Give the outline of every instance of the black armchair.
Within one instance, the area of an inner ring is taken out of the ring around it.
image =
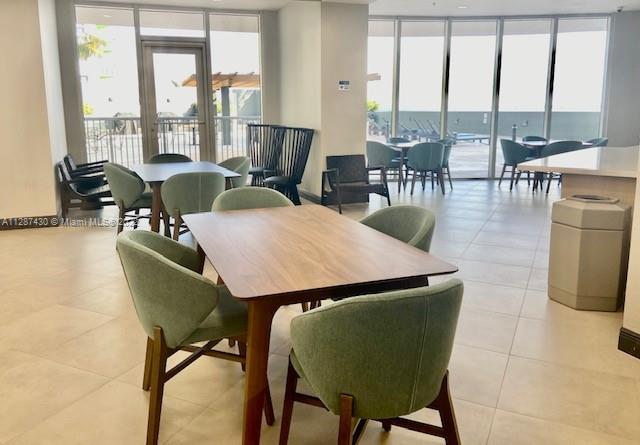
[[[388,206],[391,206],[386,173],[386,168],[381,166],[366,167],[365,155],[347,155],[343,156],[327,156],[327,170],[323,171],[322,182],[322,188],[321,205],[328,205],[333,196],[337,202],[340,214],[342,212],[342,197],[344,193],[361,194],[367,194],[374,193],[387,198]],[[380,171],[381,183],[371,183],[369,177],[370,171]]]
[[[94,185],[95,181],[90,178],[80,177],[72,178],[63,162],[58,162],[56,165],[58,177],[60,184],[62,218],[66,218],[69,209],[78,207],[89,208],[87,207],[97,208],[107,205],[115,205],[114,200],[103,200],[103,198],[109,198],[112,196],[109,186],[104,183],[98,186]]]

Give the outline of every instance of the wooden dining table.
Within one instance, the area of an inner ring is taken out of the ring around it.
[[[341,298],[428,285],[428,277],[454,273],[458,268],[427,253],[324,207],[313,205],[291,207],[215,212],[187,215],[183,218],[197,242],[199,251],[207,257],[233,296],[248,304],[248,324],[244,414],[242,440],[243,445],[258,445],[260,441],[261,420],[267,382],[267,368],[271,327],[275,313],[281,306],[318,301],[329,298]]]
[[[196,162],[156,163],[146,163],[133,165],[131,169],[145,182],[150,185],[152,192],[152,211],[150,223],[151,230],[155,232],[159,232],[162,207],[163,207],[162,201],[161,190],[162,183],[172,176],[182,173],[212,172],[221,173],[226,179],[227,188],[231,188],[231,179],[240,177],[241,175],[235,172],[220,166],[214,163],[205,161],[200,161]]]

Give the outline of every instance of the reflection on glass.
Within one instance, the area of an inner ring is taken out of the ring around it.
[[[402,22],[401,33],[400,80],[398,136],[413,140],[419,140],[423,141],[440,139],[440,114],[442,95],[442,79],[444,40],[444,21],[427,21],[413,22]]]
[[[76,6],[76,28],[86,142],[87,160],[91,162],[106,159],[126,165],[130,165],[142,161],[143,155],[140,122],[140,112],[136,48],[133,9],[81,6]]]
[[[548,69],[551,20],[506,20],[504,24],[504,33],[502,51],[502,65],[500,89],[498,138],[512,139],[514,134],[519,142],[524,136],[544,136],[544,123]],[[498,170],[502,167],[503,161],[502,151],[498,140],[496,162]]]
[[[496,21],[491,21],[453,21],[452,26],[449,98],[447,136],[455,141],[451,152],[450,165],[455,177],[487,177],[488,167],[495,56],[496,34]]]
[[[558,31],[551,131],[552,139],[586,140],[599,137],[607,41],[608,18],[576,19],[559,20]]]
[[[217,159],[222,160],[242,154],[246,145],[244,138],[247,133],[247,123],[260,123],[261,115],[260,39],[258,17],[249,15],[211,14],[210,20],[212,71],[213,101],[214,105],[213,110],[216,132]]]
[[[386,142],[391,132],[392,96],[393,85],[394,35],[394,21],[375,20],[369,22],[368,51],[368,76],[367,99],[368,121],[368,139]]]
[[[180,37],[205,37],[204,28],[204,15],[200,12],[170,11],[144,10],[140,10],[140,31],[141,35]]]

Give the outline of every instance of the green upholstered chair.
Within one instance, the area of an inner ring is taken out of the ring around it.
[[[150,396],[147,438],[147,445],[157,445],[164,385],[167,381],[203,355],[239,362],[244,366],[246,355],[247,306],[233,298],[225,286],[218,286],[201,275],[203,262],[196,251],[157,233],[147,231],[123,232],[117,239],[117,248],[139,321],[148,337],[142,389],[151,391]],[[212,350],[223,339],[235,339],[239,345],[239,355]],[[171,369],[167,370],[167,358],[181,350],[193,353]],[[269,391],[267,390],[265,413],[269,425],[273,424],[274,418]]]
[[[517,165],[528,160],[534,159],[532,150],[519,143],[513,141],[509,139],[502,139],[500,140],[504,161],[499,183],[499,187],[501,184],[504,176],[507,170],[507,166],[511,168],[511,172],[510,191],[512,189],[515,181],[517,184],[516,177],[519,180],[521,173],[517,168]]]
[[[548,142],[548,141],[545,137],[532,135],[529,135],[522,138],[523,143],[524,142]]]
[[[434,213],[425,208],[411,205],[397,205],[399,206],[390,207],[379,210],[368,216],[360,220],[361,223],[426,252],[430,251],[429,250],[436,222]]]
[[[232,178],[231,181],[233,188],[238,188],[243,187],[247,185],[248,176],[251,165],[251,161],[249,157],[239,157],[235,157],[227,159],[219,163],[220,166],[237,173],[242,176],[238,178]]]
[[[444,145],[443,166],[443,177],[446,176],[449,182],[451,191],[453,189],[451,176],[449,162],[450,157],[454,140],[450,138],[441,139],[436,141]]]
[[[134,228],[137,228],[139,218],[141,209],[151,209],[152,199],[151,193],[145,191],[145,183],[136,173],[119,164],[113,163],[104,164],[104,172],[115,203],[119,209],[119,216],[117,228],[117,234],[122,231],[126,221],[127,213],[133,211],[135,215],[132,220],[134,221]]]
[[[244,187],[239,189],[234,189],[228,190],[218,196],[211,207],[211,211],[219,211],[238,210],[262,208],[285,207],[292,206],[295,204],[283,194],[275,190],[261,187]]]
[[[543,158],[551,156],[570,152],[586,148],[582,141],[565,140],[553,142],[544,147],[541,152],[541,157]],[[556,178],[561,184],[561,175],[551,172],[547,176],[547,182],[546,193],[549,194],[551,183]]]
[[[208,212],[216,198],[225,190],[226,181],[224,177],[221,173],[211,172],[194,172],[192,173],[183,173],[172,176],[162,184],[161,193],[164,206],[168,215],[174,218],[174,229],[173,238],[177,240],[180,234],[187,230],[183,228],[181,233],[182,216],[194,213]]]
[[[169,163],[188,162],[192,162],[192,159],[185,155],[177,153],[162,153],[154,155],[149,159],[149,163],[155,164],[160,163]]]
[[[606,147],[608,144],[608,138],[597,138],[586,141],[587,144],[589,144],[594,147]]]
[[[376,141],[367,141],[366,145],[367,163],[369,168],[376,167],[384,167],[387,171],[396,172],[398,179],[398,191],[399,193],[403,184],[402,167],[400,153],[387,145]]]
[[[424,191],[427,174],[431,177],[431,181],[432,191],[434,188],[434,177],[437,177],[438,183],[441,187],[442,195],[445,191],[443,172],[443,166],[445,146],[441,143],[437,142],[427,142],[417,144],[407,151],[407,166],[409,170],[413,171],[411,194],[413,194],[416,180],[419,175],[421,177],[422,185]]]
[[[447,371],[451,355],[463,291],[463,283],[455,279],[439,285],[352,298],[299,315],[291,321],[292,348],[282,418],[280,445],[286,445],[290,428],[294,401],[325,407],[331,412],[340,416],[338,445],[355,444],[369,419],[380,421],[387,432],[394,425],[443,437],[447,445],[460,444],[448,386]],[[403,417],[427,407],[439,410],[443,427],[423,424]],[[298,378],[303,378],[316,396],[298,394],[296,390]],[[352,418],[360,419],[353,438]]]

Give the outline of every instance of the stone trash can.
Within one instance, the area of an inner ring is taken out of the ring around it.
[[[601,311],[616,311],[623,301],[626,281],[629,251],[631,212],[631,208],[620,204],[617,199],[588,195],[576,195],[553,203],[550,244],[548,294],[551,299],[575,309]]]

